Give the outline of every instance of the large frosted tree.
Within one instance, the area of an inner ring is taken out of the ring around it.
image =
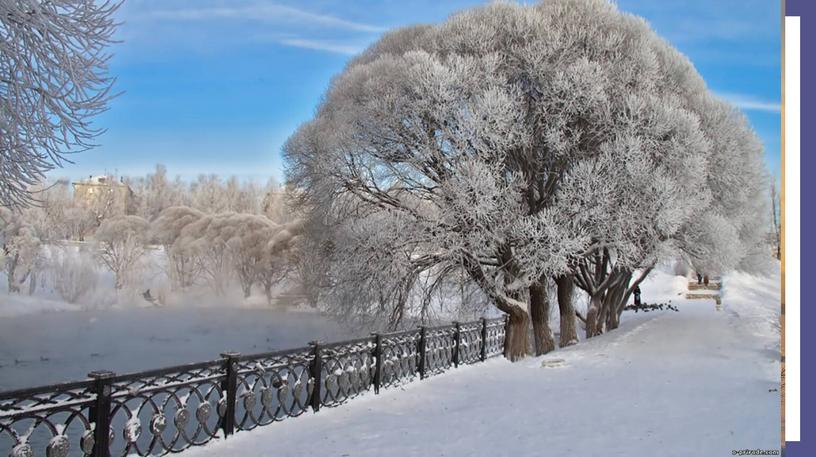
[[[107,64],[110,57],[107,50],[116,26],[113,15],[120,3],[116,1],[76,0],[0,0],[0,128],[0,206],[17,206],[29,204],[33,198],[27,188],[40,182],[46,172],[68,160],[67,155],[90,148],[101,131],[90,125],[92,117],[106,109],[113,80],[108,74]]]
[[[327,294],[320,297],[329,306],[384,316],[395,327],[409,314],[426,316],[434,293],[449,280],[466,276],[497,309],[509,315],[506,355],[513,360],[526,354],[531,314],[537,354],[554,348],[546,286],[553,277],[558,288],[562,346],[577,341],[571,298],[576,284],[590,295],[587,335],[599,334],[607,321],[614,327],[628,293],[660,259],[684,253],[681,236],[709,207],[714,196],[709,159],[715,144],[723,157],[736,156],[738,145],[714,143],[718,126],[702,113],[717,102],[687,59],[655,34],[646,23],[603,0],[561,0],[526,6],[502,3],[465,11],[436,26],[417,26],[391,32],[350,63],[332,83],[313,120],[304,124],[285,146],[289,182],[297,188],[300,206],[323,231],[312,231],[324,257]]]

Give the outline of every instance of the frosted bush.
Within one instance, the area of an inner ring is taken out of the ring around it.
[[[83,297],[87,298],[90,293],[98,286],[99,278],[94,262],[80,254],[67,254],[67,253],[52,261],[53,279],[54,287],[62,299],[69,303],[75,304],[80,302]]]

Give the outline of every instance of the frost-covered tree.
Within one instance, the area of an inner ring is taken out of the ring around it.
[[[96,215],[90,209],[82,207],[70,206],[64,209],[64,221],[68,235],[68,238],[83,241],[93,233],[93,230],[98,226]]]
[[[197,180],[191,184],[190,188],[191,200],[191,206],[199,210],[209,214],[214,214],[228,211],[229,204],[224,187],[220,179],[217,175],[212,174],[208,175],[202,175],[198,176]]]
[[[108,74],[108,49],[116,24],[112,16],[121,2],[114,1],[80,0],[0,0],[0,94],[0,123],[2,127],[0,138],[0,206],[28,205],[33,200],[28,188],[44,179],[44,173],[68,160],[66,155],[94,147],[93,141],[102,131],[91,126],[90,119],[107,108],[113,79]]]
[[[314,308],[319,307],[324,293],[331,290],[330,286],[329,269],[331,265],[329,233],[323,225],[313,219],[307,219],[300,222],[301,231],[291,251],[290,260],[290,267],[293,271],[298,285],[305,296],[308,304]],[[342,313],[337,316],[349,317],[349,313]]]
[[[302,221],[296,220],[285,224],[276,224],[273,229],[274,235],[262,246],[261,259],[257,267],[256,279],[263,287],[267,299],[271,304],[272,298],[272,288],[288,276],[293,271],[300,273],[297,268],[299,259],[302,258],[300,251],[303,226]],[[299,274],[296,279],[300,280]]]
[[[230,226],[229,213],[223,214],[207,214],[195,221],[185,226],[181,231],[181,235],[175,243],[175,247],[194,253],[201,272],[207,283],[219,295],[224,293],[228,284],[234,275],[227,243],[233,233],[234,228]]]
[[[575,282],[590,294],[591,335],[599,331],[608,318],[614,327],[618,307],[639,279],[643,279],[656,260],[677,249],[677,235],[711,199],[706,173],[712,133],[701,116],[712,96],[688,60],[656,35],[642,19],[622,13],[604,0],[572,0],[531,5],[496,4],[459,13],[438,26],[411,27],[387,34],[335,77],[314,119],[303,125],[285,146],[289,181],[297,188],[299,204],[330,233],[318,242],[330,260],[328,305],[362,309],[388,317],[393,325],[407,312],[421,310],[434,286],[422,290],[418,280],[465,274],[499,310],[509,315],[507,356],[514,359],[527,353],[527,330],[534,307],[537,353],[549,351],[554,345],[548,321],[546,283],[555,277],[560,299],[570,300]],[[572,303],[560,302],[563,345],[576,341]]]
[[[772,227],[771,236],[776,259],[781,259],[781,230],[780,197],[775,182],[772,182],[770,189],[771,211]]]
[[[36,232],[35,228],[24,219],[19,211],[14,211],[0,207],[0,246],[3,252],[0,258],[4,263],[4,268],[7,278],[8,292],[13,293],[19,293],[21,287],[28,279],[36,288],[36,274],[42,260],[42,243]]]
[[[66,210],[74,206],[70,187],[66,181],[61,180],[54,182],[44,182],[40,185],[32,186],[27,190],[37,199],[37,203],[19,210],[20,216],[34,227],[40,237],[47,242],[54,240],[63,240],[69,237],[65,216]]]
[[[173,287],[179,289],[184,289],[193,285],[201,270],[201,264],[195,248],[183,238],[185,227],[200,220],[204,217],[203,213],[192,208],[175,206],[164,209],[151,225],[151,238],[163,246],[167,263],[166,267],[167,273]]]
[[[267,185],[265,189],[261,204],[261,212],[268,218],[277,223],[281,224],[293,221],[296,217],[288,206],[288,201],[290,198],[288,190],[286,188],[278,186],[275,181],[270,181]]]
[[[210,215],[188,207],[172,207],[164,210],[152,225],[152,237],[163,246],[167,255],[169,275],[178,287],[189,287],[197,276],[203,275],[217,293],[223,293],[232,279],[237,279],[246,298],[250,295],[253,285],[261,284],[269,299],[272,287],[285,277],[292,263],[291,253],[300,231],[298,223],[278,224],[261,215],[229,212]]]
[[[51,272],[51,279],[56,290],[62,299],[69,303],[76,304],[85,296],[96,288],[99,281],[99,276],[92,257],[87,255],[82,251],[76,252],[68,249],[64,249],[49,258],[49,268]]]
[[[94,239],[97,244],[97,257],[106,268],[114,274],[114,283],[116,290],[121,289],[132,281],[135,270],[144,253],[144,249],[148,233],[148,222],[137,216],[117,216],[105,220],[95,232]]]
[[[251,181],[247,181],[240,184],[239,188],[232,201],[230,207],[236,212],[250,214],[262,214],[262,208],[264,193],[263,189],[255,183]]]
[[[268,262],[267,246],[278,229],[277,225],[268,219],[262,216],[247,214],[230,213],[226,215],[217,238],[225,240],[229,257],[245,298],[250,296],[252,285],[261,279],[272,278],[275,272],[266,270],[273,265]]]
[[[709,138],[712,145],[708,165],[705,188],[710,192],[710,204],[703,207],[700,217],[695,218],[679,233],[678,240],[684,257],[697,271],[711,275],[738,269],[754,272],[767,268],[770,259],[766,228],[770,225],[771,211],[767,197],[769,190],[769,174],[764,164],[762,144],[743,114],[723,101],[713,100],[705,110],[699,113],[704,120],[703,125],[710,131]]]
[[[167,170],[165,166],[161,164],[157,164],[153,173],[148,174],[144,179],[140,179],[138,183],[130,183],[138,201],[138,209],[137,214],[149,221],[152,221],[158,217],[160,213],[167,208],[181,205],[181,195],[185,188],[179,186],[179,181],[170,181],[167,176]]]

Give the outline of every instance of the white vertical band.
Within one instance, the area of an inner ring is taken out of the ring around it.
[[[785,250],[784,256],[785,290],[785,441],[800,441],[800,281],[800,17],[785,17],[784,60],[785,64],[784,99],[784,164],[784,222]]]

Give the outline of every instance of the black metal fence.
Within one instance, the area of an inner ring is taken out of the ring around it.
[[[48,457],[162,455],[205,444],[210,440],[303,414],[309,409],[338,406],[366,391],[398,385],[445,371],[449,368],[486,360],[504,352],[505,318],[496,318],[392,333],[374,334],[370,337],[328,344],[314,342],[303,348],[251,355],[224,352],[219,360],[122,375],[106,372],[91,372],[88,380],[0,393],[0,456],[25,457],[44,455]]]

